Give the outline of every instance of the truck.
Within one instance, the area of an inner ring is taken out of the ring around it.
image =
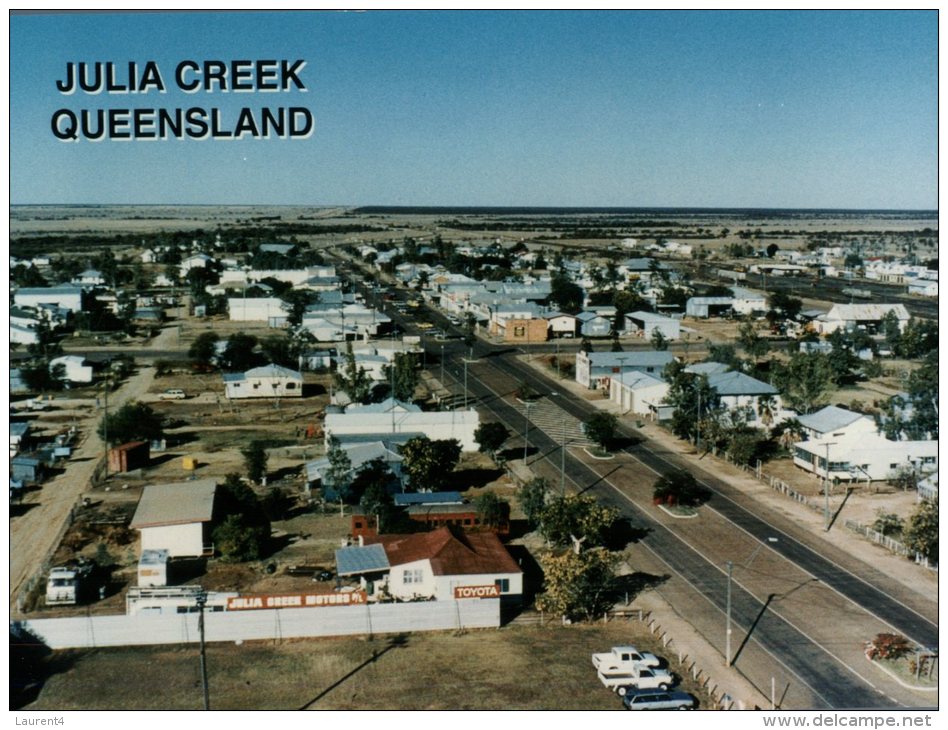
[[[89,561],[81,560],[63,566],[53,567],[50,571],[46,588],[46,605],[76,605],[89,591],[96,563]]]
[[[597,675],[604,686],[614,691],[621,696],[625,696],[628,692],[638,689],[657,689],[666,690],[674,684],[675,680],[669,671],[656,668],[640,667],[642,668],[599,670]]]
[[[602,653],[593,653],[592,658],[592,665],[598,670],[608,670],[631,669],[639,667],[658,667],[661,663],[658,657],[648,652],[640,652],[634,645],[613,646],[610,652]]]

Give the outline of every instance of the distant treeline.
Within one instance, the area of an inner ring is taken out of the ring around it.
[[[888,218],[903,219],[926,218],[937,219],[938,211],[926,210],[887,210],[744,208],[658,207],[513,207],[491,206],[486,207],[444,206],[364,206],[353,210],[357,214],[404,214],[427,215],[495,215],[510,219],[511,216],[526,215],[552,216],[601,214],[627,216],[712,216],[716,219],[727,218],[746,219],[785,218]]]

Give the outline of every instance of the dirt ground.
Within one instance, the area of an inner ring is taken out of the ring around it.
[[[217,710],[279,710],[302,709],[345,710],[622,710],[620,698],[600,684],[589,656],[618,644],[634,643],[640,648],[662,655],[662,649],[641,622],[618,620],[605,624],[561,626],[557,621],[540,626],[510,625],[498,630],[414,633],[406,635],[208,645],[207,656],[210,707]],[[57,673],[50,676],[37,699],[23,709],[34,710],[94,709],[99,710],[200,710],[202,699],[197,646],[107,649],[56,653]],[[686,677],[680,688],[693,693],[705,707],[708,698]]]

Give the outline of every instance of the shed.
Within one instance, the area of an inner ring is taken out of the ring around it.
[[[140,530],[142,550],[167,550],[169,557],[195,557],[213,555],[213,546],[210,541],[216,489],[216,479],[206,479],[179,483],[146,486],[130,524],[131,528]]]
[[[41,481],[45,473],[45,466],[41,460],[33,457],[25,456],[16,456],[11,461],[11,478],[19,482],[28,483],[35,483]]]
[[[150,459],[150,446],[148,442],[140,441],[135,441],[111,448],[108,453],[108,460],[109,470],[114,473],[131,471],[148,466]]]

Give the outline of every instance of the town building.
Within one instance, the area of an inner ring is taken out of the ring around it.
[[[619,405],[624,413],[646,416],[656,416],[669,391],[669,385],[659,377],[638,371],[631,371],[610,378],[610,400]]]
[[[898,323],[900,331],[904,330],[911,318],[904,304],[836,304],[824,315],[814,320],[814,325],[819,333],[827,335],[838,330],[844,330],[863,329],[870,333],[881,332],[884,319],[890,312],[894,313]]]
[[[678,340],[680,336],[680,320],[649,312],[637,311],[625,316],[626,326],[626,332],[650,340],[656,331],[661,333],[665,340]]]
[[[665,367],[675,359],[669,351],[592,352],[588,353],[581,350],[576,353],[575,370],[575,381],[588,388],[608,390],[610,378],[634,371],[648,373],[660,377]]]
[[[422,434],[433,440],[458,439],[463,451],[476,451],[478,447],[474,434],[479,424],[479,415],[475,409],[435,412],[345,413],[327,413],[324,423],[324,430],[327,436],[332,435],[344,440],[343,437],[362,434],[400,434],[405,433]]]
[[[39,308],[45,305],[51,305],[74,313],[82,311],[83,295],[82,287],[66,284],[49,287],[35,287],[18,289],[14,294],[14,304],[19,307],[28,308]]]
[[[216,484],[215,479],[204,479],[178,483],[145,486],[130,524],[131,528],[141,531],[141,550],[166,550],[169,557],[199,557],[213,554],[211,535],[213,524]]]
[[[523,595],[523,573],[497,536],[491,532],[466,532],[456,527],[442,527],[429,532],[401,535],[386,535],[364,538],[364,544],[336,549],[337,574],[342,577],[359,577],[361,585],[370,597],[388,596],[402,600],[455,600],[459,598],[498,597],[503,601],[518,603]]]
[[[262,398],[302,397],[303,383],[303,378],[301,373],[276,364],[270,364],[249,370],[243,373],[224,373],[223,378],[225,389],[225,396],[229,399]]]
[[[853,431],[827,437],[794,443],[793,464],[821,478],[843,481],[875,481],[889,479],[905,469],[920,474],[928,474],[938,470],[938,441],[892,441],[879,434],[860,433]]]
[[[230,321],[243,321],[266,322],[272,327],[286,326],[288,314],[285,304],[281,299],[274,297],[243,297],[241,298],[228,298],[228,311]]]
[[[84,357],[75,355],[64,355],[50,360],[49,365],[50,371],[60,365],[63,367],[64,379],[70,383],[83,384],[91,383],[93,380],[93,369],[91,365],[87,364]]]

